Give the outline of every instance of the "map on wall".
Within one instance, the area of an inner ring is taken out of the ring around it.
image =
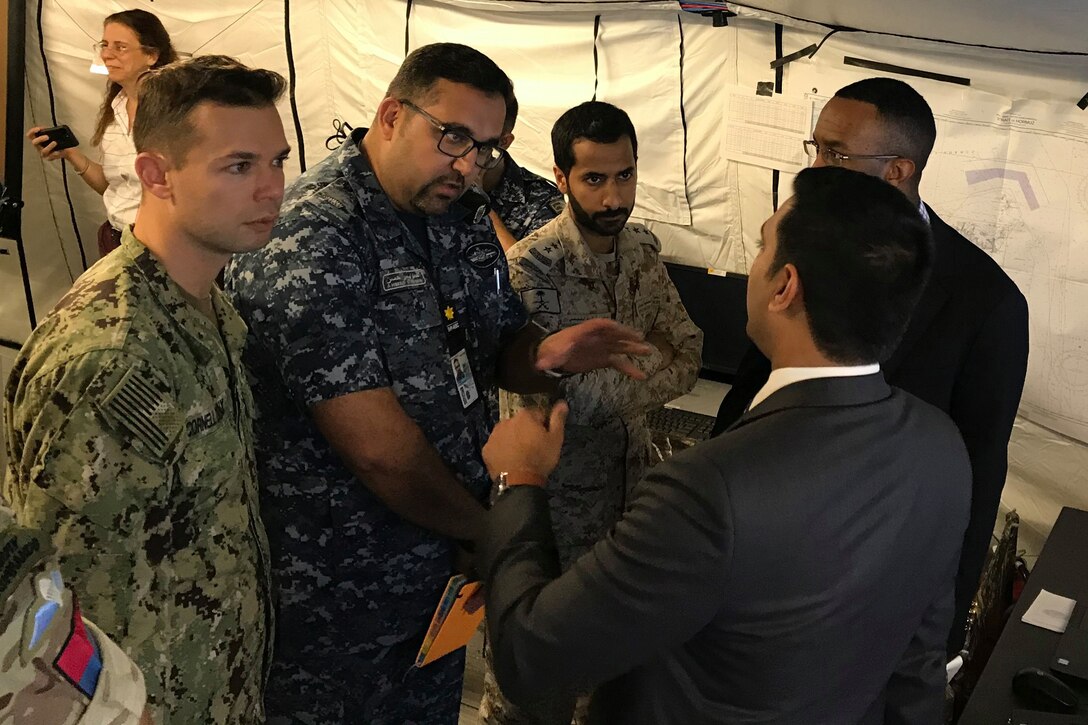
[[[963,93],[955,93],[955,104],[929,98],[937,110],[938,141],[923,177],[922,194],[944,219],[992,256],[1016,282],[1029,301],[1031,351],[1021,413],[1036,422],[1082,441],[1088,441],[1088,173],[1088,121],[1077,107],[1066,110],[1038,102],[1012,101],[982,94],[970,99],[970,111],[963,107]]]
[[[928,87],[925,96],[934,110],[938,138],[923,175],[921,195],[945,221],[993,257],[1018,285],[1029,303],[1030,359],[1020,413],[1036,423],[1088,443],[1088,171],[1088,116],[1076,106],[1064,109],[1042,102],[1013,100],[962,88],[949,89],[946,94]],[[813,124],[828,98],[824,95],[807,94],[813,103]]]

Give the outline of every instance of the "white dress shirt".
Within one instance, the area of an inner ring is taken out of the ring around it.
[[[754,397],[748,409],[753,409],[775,392],[791,384],[810,379],[821,378],[861,376],[873,374],[881,370],[878,363],[863,365],[851,366],[817,367],[792,367],[780,368],[772,370],[765,384]]]

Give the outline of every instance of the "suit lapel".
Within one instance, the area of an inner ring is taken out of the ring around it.
[[[934,260],[930,277],[912,314],[906,330],[899,344],[888,360],[881,364],[889,378],[893,375],[903,360],[930,327],[933,321],[946,303],[950,294],[954,287],[955,249],[952,236],[956,233],[927,205],[934,244]]]
[[[865,405],[886,399],[892,392],[881,371],[870,375],[843,377],[817,378],[793,383],[775,392],[752,410],[747,411],[729,430],[735,429],[784,410],[800,408],[841,407]]]

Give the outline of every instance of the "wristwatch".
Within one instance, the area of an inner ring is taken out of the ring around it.
[[[509,474],[506,470],[499,473],[497,483],[496,498],[497,498],[507,491],[510,487],[509,482]]]
[[[497,482],[496,499],[512,486],[523,485],[535,485],[539,486],[545,484],[547,479],[533,473],[518,471],[513,472],[503,471],[498,474]]]

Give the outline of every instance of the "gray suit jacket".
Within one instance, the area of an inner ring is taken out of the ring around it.
[[[637,486],[627,512],[609,535],[559,577],[544,490],[521,485],[501,495],[490,515],[480,555],[487,588],[488,619],[498,681],[509,698],[529,705],[536,697],[596,689],[593,706],[606,722],[626,725],[724,723],[913,723],[929,725],[940,722],[944,679],[944,643],[952,612],[953,581],[969,507],[970,465],[957,429],[943,413],[873,376],[817,379],[796,383],[776,392],[726,434],[681,453],[651,471]]]

